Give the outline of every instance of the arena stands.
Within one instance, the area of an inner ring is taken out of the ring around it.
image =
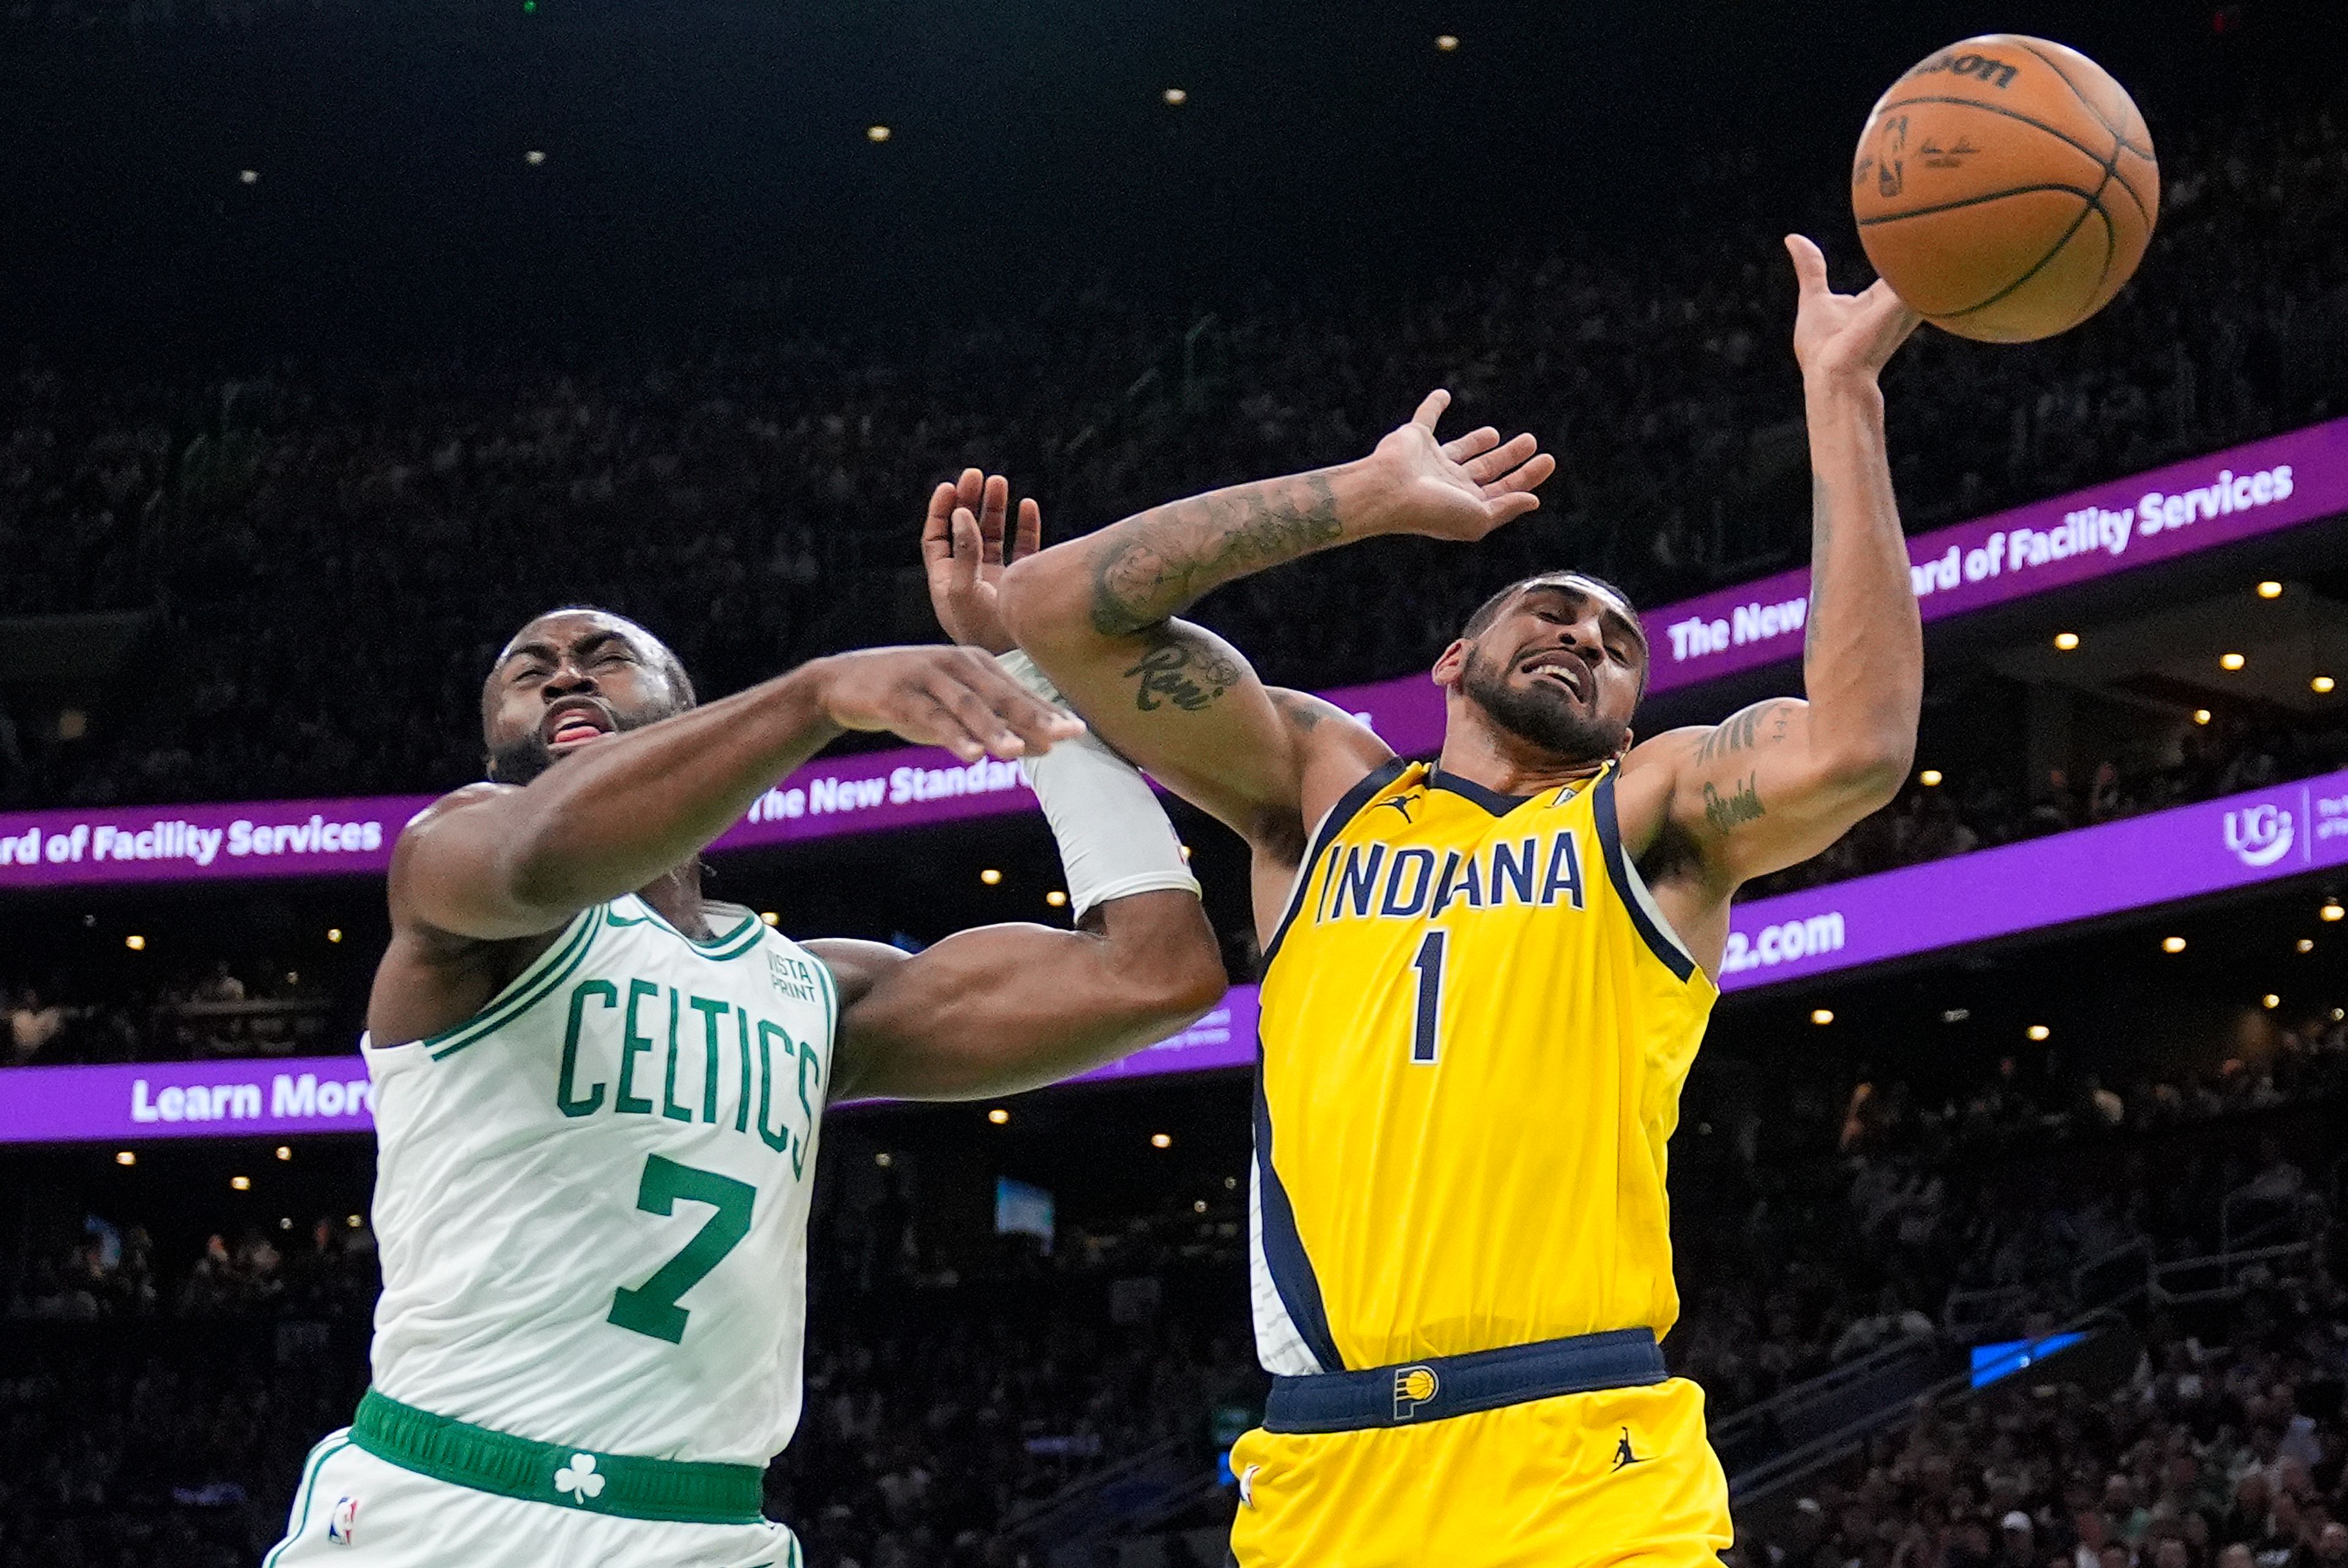
[[[1453,385],[1464,416],[1529,425],[1561,456],[1541,514],[1476,553],[1414,542],[1343,553],[1229,592],[1205,608],[1276,680],[1310,686],[1398,673],[1426,662],[1488,587],[1533,565],[1571,560],[1622,580],[1649,603],[1793,563],[1805,547],[1804,456],[1785,336],[1791,286],[1754,213],[1699,248],[1615,250],[1600,233],[1435,293],[1230,302],[1190,315],[1101,287],[1067,294],[1022,318],[715,344],[691,352],[459,354],[390,364],[273,357],[192,381],[133,382],[34,352],[11,367],[0,405],[0,603],[143,617],[142,664],[168,670],[61,734],[26,712],[0,731],[0,803],[160,802],[446,787],[479,774],[467,718],[485,660],[505,630],[555,600],[612,603],[672,636],[709,692],[724,692],[823,650],[928,631],[901,582],[927,485],[970,462],[1004,467],[1043,497],[1053,530],[1080,530],[1182,491],[1356,455],[1433,384]],[[2348,119],[2339,106],[2249,107],[2163,134],[2169,183],[2155,251],[2122,304],[2081,332],[2023,355],[1926,335],[1895,369],[1889,390],[1905,518],[1930,527],[2339,413],[2348,376],[2348,273],[2335,239],[2348,215]],[[1707,191],[1733,203],[1739,180],[1724,169]]]

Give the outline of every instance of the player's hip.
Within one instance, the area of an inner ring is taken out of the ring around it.
[[[300,1477],[283,1539],[263,1561],[263,1568],[454,1568],[491,1562],[518,1568],[565,1568],[582,1562],[632,1568],[803,1568],[802,1552],[790,1531],[761,1517],[759,1472],[724,1474],[744,1467],[677,1465],[583,1451],[553,1458],[468,1445],[465,1434],[384,1421],[380,1409],[364,1406],[356,1426],[331,1435],[313,1450]]]
[[[1240,1568],[1397,1568],[1440,1562],[1447,1568],[1545,1568],[1579,1563],[1636,1563],[1665,1568],[1708,1563],[1731,1540],[1725,1479],[1706,1439],[1702,1392],[1684,1379],[1669,1379],[1526,1399],[1446,1417],[1335,1430],[1250,1431],[1231,1457],[1243,1496],[1232,1531],[1233,1559]]]

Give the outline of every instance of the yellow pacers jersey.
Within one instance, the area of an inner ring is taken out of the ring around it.
[[[1394,762],[1349,792],[1321,826],[1266,960],[1262,993],[1253,1295],[1260,1351],[1267,1370],[1286,1376],[1364,1368],[1642,1326],[1663,1335],[1676,1318],[1665,1189],[1666,1143],[1676,1123],[1679,1094],[1717,991],[1673,936],[1624,856],[1615,818],[1613,769],[1587,783],[1519,800],[1418,764]]]

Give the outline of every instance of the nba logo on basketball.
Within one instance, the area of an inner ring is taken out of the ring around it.
[[[1414,1418],[1417,1408],[1433,1399],[1439,1390],[1439,1380],[1432,1368],[1423,1366],[1413,1366],[1397,1369],[1395,1375],[1394,1394],[1394,1416],[1396,1420],[1408,1420]]]
[[[345,1495],[338,1500],[330,1514],[327,1535],[329,1542],[348,1546],[355,1543],[355,1517],[359,1507],[359,1500]]]

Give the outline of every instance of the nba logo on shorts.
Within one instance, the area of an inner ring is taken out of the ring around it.
[[[349,1545],[354,1543],[356,1514],[359,1507],[359,1499],[345,1496],[337,1501],[329,1517],[327,1539],[333,1543]]]
[[[1439,1390],[1439,1380],[1432,1368],[1423,1366],[1411,1366],[1395,1369],[1394,1384],[1394,1417],[1397,1421],[1413,1419],[1418,1407],[1433,1399]]]

